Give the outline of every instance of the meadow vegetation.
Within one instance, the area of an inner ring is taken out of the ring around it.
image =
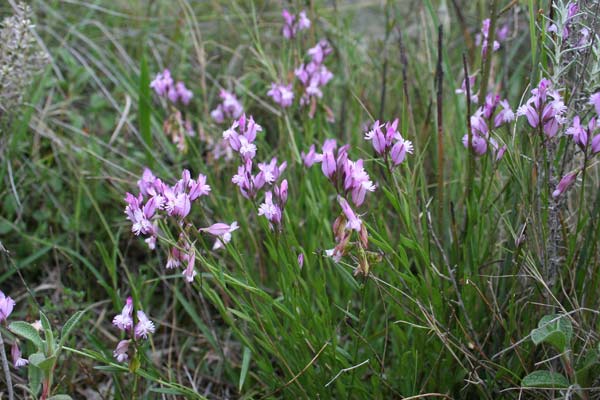
[[[600,399],[600,247],[600,167],[600,3],[593,0],[406,0],[392,1],[74,0],[8,0],[0,5],[0,352],[0,398],[60,399],[399,398],[537,398]]]

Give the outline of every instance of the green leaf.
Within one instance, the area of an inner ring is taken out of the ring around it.
[[[72,400],[72,397],[68,395],[64,394],[59,394],[51,396],[48,400]]]
[[[531,340],[537,345],[543,342],[549,343],[556,348],[559,352],[563,352],[570,347],[570,344],[573,332],[573,328],[571,322],[567,317],[558,315],[545,315],[540,321],[537,328],[531,331]]]
[[[38,351],[43,352],[44,350],[44,343],[36,329],[30,324],[26,322],[22,321],[17,321],[9,324],[9,330],[15,334],[24,338],[30,341],[34,344]]]
[[[48,319],[42,311],[40,311],[40,319],[42,326],[44,330],[45,338],[45,343],[47,347],[46,354],[49,355],[54,353],[54,337],[51,325]]]
[[[148,67],[145,55],[143,53],[142,56],[140,66],[140,74],[138,98],[138,107],[139,129],[146,148],[147,162],[150,168],[153,164],[153,156],[150,150],[152,146],[151,123],[151,109],[150,105],[151,100],[150,81]]]
[[[41,388],[41,384],[43,376],[42,370],[35,366],[32,361],[32,357],[36,355],[44,356],[40,353],[33,353],[29,358],[30,363],[28,367],[28,377],[29,387],[33,395],[37,395]]]
[[[64,325],[61,331],[61,336],[59,346],[61,346],[61,348],[68,337],[70,333],[74,328],[80,321],[85,312],[83,311],[78,311],[70,317]]]
[[[543,370],[535,371],[531,373],[522,379],[521,385],[524,387],[547,388],[567,388],[571,385],[566,377],[559,373]]]
[[[243,357],[242,361],[242,365],[240,374],[239,385],[238,389],[241,393],[241,391],[246,378],[250,363],[252,354],[252,353],[249,347],[244,347]]]
[[[56,362],[57,358],[56,356],[52,356],[47,358],[36,364],[36,366],[42,370],[45,374],[46,376],[50,376]]]

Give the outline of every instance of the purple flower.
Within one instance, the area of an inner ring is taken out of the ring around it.
[[[8,316],[11,314],[16,303],[15,302],[11,297],[5,296],[3,292],[1,290],[0,292],[0,323],[6,320],[7,320]]]
[[[199,231],[205,232],[217,237],[217,239],[214,244],[213,249],[214,250],[224,247],[224,245],[230,242],[232,237],[232,233],[239,228],[236,220],[229,225],[224,223],[216,223],[206,228],[201,228]]]
[[[303,253],[299,253],[297,257],[297,260],[299,268],[302,269],[304,264],[304,257]]]
[[[587,146],[588,140],[588,134],[584,126],[581,125],[579,116],[575,116],[573,120],[573,125],[567,129],[565,133],[572,136],[574,141],[578,145],[583,149]]]
[[[596,93],[591,95],[590,97],[589,104],[593,105],[598,116],[600,117],[600,91]]]
[[[311,21],[310,20],[307,16],[305,11],[304,10],[299,13],[298,18],[298,30],[300,31],[309,29],[311,25]]]
[[[20,368],[28,364],[30,362],[26,359],[22,358],[22,355],[19,347],[16,341],[12,343],[11,354],[13,360],[13,364],[16,369]]]
[[[568,174],[563,177],[560,181],[556,189],[552,194],[553,198],[557,198],[567,190],[576,180],[579,171],[575,171]]]
[[[179,267],[181,262],[181,254],[179,250],[175,247],[173,248],[172,248],[168,256],[167,260],[166,269],[173,269]]]
[[[243,108],[241,104],[235,95],[225,90],[221,90],[220,94],[221,102],[215,109],[211,111],[211,116],[215,122],[221,124],[227,119],[236,119],[240,117],[243,112]]]
[[[565,120],[564,114],[566,113],[567,108],[564,103],[560,94],[551,88],[551,82],[546,79],[542,79],[537,87],[531,91],[532,95],[525,104],[520,107],[517,111],[517,116],[526,116],[528,122],[531,127],[536,128],[541,124],[543,128],[543,132],[549,137],[555,136],[558,131],[559,125],[564,124]]]
[[[130,342],[130,340],[121,340],[117,345],[116,349],[113,351],[113,355],[116,359],[120,363],[128,361],[129,357],[128,356],[128,350]]]
[[[137,316],[138,322],[135,327],[134,331],[136,339],[142,338],[147,339],[148,334],[155,333],[155,326],[153,322],[149,320],[149,319],[143,311],[137,310]]]
[[[314,163],[319,162],[321,162],[322,156],[321,154],[316,153],[315,149],[315,145],[314,144],[310,146],[308,153],[301,152],[301,156],[305,166],[307,167],[311,167]]]
[[[390,153],[392,161],[393,161],[394,165],[399,165],[404,161],[406,154],[413,154],[413,146],[411,141],[405,140],[400,137],[397,141],[392,148]]]
[[[310,28],[311,22],[308,18],[305,11],[301,11],[298,16],[291,14],[288,10],[284,9],[282,12],[282,16],[284,20],[284,24],[282,30],[283,36],[287,39],[291,39],[295,37],[298,32]]]
[[[168,91],[173,85],[173,80],[170,73],[169,69],[165,69],[162,73],[158,73],[153,81],[151,82],[150,86],[156,93],[158,96],[162,97],[166,96]]]
[[[481,33],[476,36],[476,44],[479,45],[481,44],[482,49],[481,50],[481,54],[485,57],[487,53],[488,42],[489,34],[490,23],[490,19],[484,19],[482,23]],[[492,46],[492,51],[494,52],[498,50],[500,46],[500,43],[494,39]]]
[[[190,252],[187,256],[187,264],[186,268],[183,273],[184,277],[185,277],[187,282],[193,282],[194,278],[197,274],[195,270],[195,252],[192,248]]]
[[[478,96],[474,89],[476,78],[476,74],[468,76],[470,93],[471,95],[471,99],[470,99],[472,103],[478,103]],[[460,90],[456,88],[455,93],[459,94],[463,94],[463,92],[466,96],[466,79],[463,79]]]
[[[177,93],[177,100],[181,101],[184,105],[188,105],[190,101],[193,96],[193,93],[184,86],[186,85],[182,82],[178,82],[175,87],[175,89]]]
[[[281,224],[282,212],[279,206],[273,202],[273,195],[271,191],[267,191],[265,195],[265,201],[259,206],[258,215],[261,216],[265,216],[269,222],[276,224]]]
[[[271,89],[266,94],[271,97],[275,103],[279,104],[281,107],[285,108],[291,106],[294,98],[294,94],[292,90],[292,84],[285,85],[281,84],[271,83]]]
[[[365,139],[370,140],[376,153],[381,156],[390,156],[395,167],[404,161],[406,153],[413,154],[413,146],[411,141],[405,140],[397,129],[400,120],[396,119],[392,122],[386,122],[385,125],[381,125],[378,120],[374,124],[372,130],[365,134]]]
[[[171,102],[176,103],[180,101],[185,105],[187,105],[193,96],[192,92],[186,88],[184,83],[180,81],[175,84],[168,69],[166,69],[161,73],[159,73],[151,83],[150,86],[156,93],[159,97],[167,97]]]
[[[512,122],[515,118],[515,115],[506,99],[499,102],[502,108],[502,110],[498,113],[494,119],[494,127],[496,128],[506,123]]]
[[[313,118],[316,107],[316,100],[322,98],[323,94],[321,88],[327,84],[334,76],[323,63],[325,59],[333,50],[327,41],[323,39],[315,46],[307,51],[308,55],[312,58],[310,62],[306,64],[302,64],[294,70],[295,75],[304,88],[304,93],[300,100],[300,106],[311,104],[311,108],[308,117]]]
[[[591,143],[591,150],[593,154],[600,152],[600,134],[598,134],[594,136]]]
[[[131,297],[127,297],[125,306],[123,308],[121,313],[114,317],[112,323],[119,329],[123,331],[129,330],[133,325],[132,313],[133,311],[133,301]]]
[[[486,139],[476,134],[472,134],[471,142],[472,144],[472,149],[475,154],[480,156],[486,153],[487,149],[487,143]],[[469,139],[468,134],[465,134],[462,139],[463,144],[465,148],[469,148]]]
[[[362,222],[352,209],[347,201],[342,197],[338,195],[338,201],[347,220],[346,228],[360,232],[362,224]]]

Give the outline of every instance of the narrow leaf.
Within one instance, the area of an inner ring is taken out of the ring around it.
[[[246,347],[244,347],[243,357],[242,361],[242,365],[240,374],[239,385],[238,390],[241,392],[244,383],[246,378],[250,363],[252,354],[250,348]]]
[[[80,321],[85,312],[83,311],[78,311],[69,318],[69,319],[64,325],[61,331],[60,346],[64,344],[70,333]]]

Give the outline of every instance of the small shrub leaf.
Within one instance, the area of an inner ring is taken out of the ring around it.
[[[542,388],[568,388],[570,384],[567,378],[562,374],[545,370],[538,370],[540,371],[535,371],[523,378],[521,383],[523,387]]]
[[[13,333],[26,339],[30,341],[34,344],[38,351],[42,352],[44,349],[44,343],[36,329],[30,324],[26,322],[22,321],[17,321],[9,324],[9,330]]]
[[[563,316],[554,314],[544,316],[538,324],[538,328],[531,330],[531,338],[534,344],[538,345],[543,342],[547,343],[555,347],[559,352],[563,352],[570,346],[570,342],[572,337],[573,329],[572,325],[569,319]]]

